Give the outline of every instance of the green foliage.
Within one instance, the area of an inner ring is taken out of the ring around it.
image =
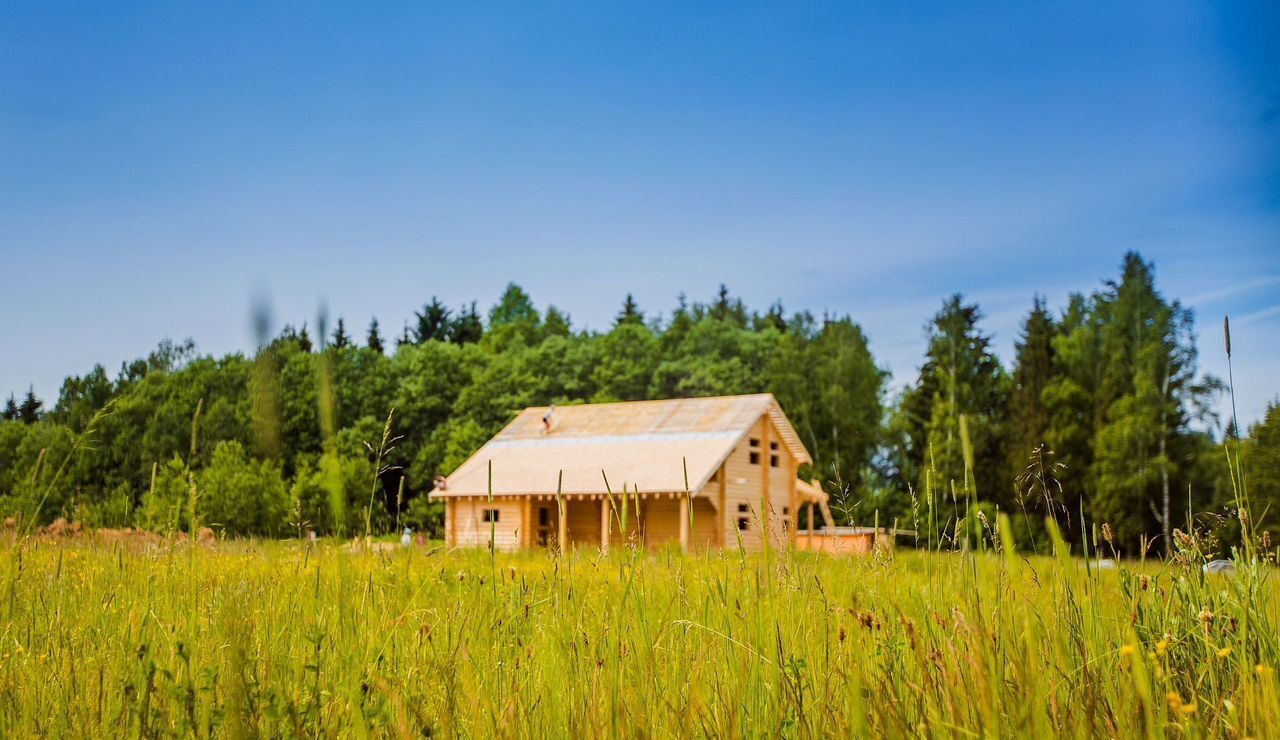
[[[1280,545],[1280,509],[1280,402],[1273,402],[1268,405],[1263,421],[1253,426],[1243,449],[1244,471],[1247,478],[1247,492],[1251,511],[1258,531],[1268,531],[1272,533],[1272,541]],[[1229,499],[1223,497],[1224,503],[1230,503]]]
[[[138,523],[141,527],[159,532],[185,531],[190,526],[190,471],[181,458],[175,456],[155,469],[154,481],[143,497]]]
[[[311,530],[326,533],[350,533],[362,531],[364,522],[363,512],[368,503],[369,491],[374,472],[373,465],[364,455],[347,456],[308,458],[298,464],[290,492],[290,527],[302,533]],[[336,481],[341,501],[335,504],[330,486],[330,480]],[[380,524],[385,522],[386,511],[375,512]]]
[[[197,475],[198,500],[197,509],[198,522],[220,528],[231,534],[252,534],[278,535],[286,531],[290,501],[289,494],[277,463],[267,460],[250,459],[241,443],[233,441],[226,441],[218,443],[208,466]]]
[[[389,354],[375,318],[361,347],[350,340],[340,319],[329,346],[316,351],[306,329],[287,326],[253,355],[199,356],[191,343],[164,342],[150,355],[124,365],[113,380],[102,366],[65,381],[56,404],[44,414],[39,399],[12,399],[0,420],[0,507],[5,515],[31,512],[47,492],[39,522],[60,516],[162,529],[189,527],[190,481],[195,476],[198,518],[237,533],[274,535],[309,527],[324,533],[363,530],[362,513],[374,487],[376,529],[387,529],[397,517],[418,529],[440,531],[440,506],[426,498],[433,476],[450,472],[525,406],[774,392],[815,461],[797,473],[831,492],[836,523],[909,522],[927,536],[950,533],[966,513],[1031,510],[1014,518],[1017,541],[1046,540],[1038,522],[1052,510],[1075,543],[1080,515],[1110,525],[1120,546],[1132,553],[1140,534],[1156,534],[1187,517],[1187,486],[1193,510],[1228,506],[1234,494],[1222,451],[1197,425],[1217,382],[1197,376],[1190,313],[1158,294],[1150,265],[1129,254],[1120,281],[1090,296],[1074,295],[1056,318],[1038,298],[1028,315],[1008,374],[994,355],[977,306],[953,295],[930,322],[928,350],[920,374],[885,413],[886,374],[876,363],[864,332],[850,317],[788,313],[776,302],[763,313],[752,312],[723,285],[709,303],[688,302],[683,295],[670,315],[647,315],[629,294],[607,332],[574,331],[568,316],[551,305],[541,314],[528,293],[512,283],[483,321],[475,302],[454,312],[433,297]],[[1244,464],[1259,502],[1277,501],[1271,414],[1244,443]],[[393,408],[396,442],[376,483],[370,450]],[[76,439],[110,402],[91,443],[69,456]],[[1015,483],[1042,444],[1044,475]],[[52,465],[68,461],[57,486],[49,486]]]
[[[1218,389],[1218,381],[1198,379],[1191,313],[1175,302],[1167,302],[1155,289],[1153,268],[1134,253],[1126,256],[1121,281],[1097,297],[1094,310],[1101,314],[1099,342],[1101,364],[1095,401],[1097,422],[1094,443],[1092,515],[1099,521],[1110,523],[1116,538],[1135,550],[1142,535],[1160,531],[1168,541],[1175,526],[1209,502],[1204,491],[1194,491],[1189,512],[1186,492],[1192,481],[1183,473],[1196,459],[1189,423],[1205,404],[1205,397]]]
[[[903,460],[908,480],[928,497],[933,512],[931,525],[936,534],[955,536],[955,528],[969,507],[981,498],[989,501],[1007,499],[1012,486],[1003,439],[1009,379],[991,349],[991,338],[977,327],[982,317],[977,305],[965,304],[958,293],[945,302],[930,324],[928,352],[916,386],[905,394],[898,426],[907,450]]]

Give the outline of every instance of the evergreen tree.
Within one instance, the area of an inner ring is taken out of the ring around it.
[[[739,328],[744,328],[748,325],[746,308],[740,299],[731,298],[726,285],[722,283],[719,288],[716,298],[709,309],[708,314],[712,319],[729,323]]]
[[[1056,333],[1055,323],[1043,300],[1038,296],[1034,299],[1032,309],[1024,321],[1020,338],[1015,344],[1015,357],[1010,389],[1008,416],[1009,420],[1008,439],[1010,458],[1010,474],[1015,479],[1025,470],[1032,453],[1046,443],[1051,420],[1044,398],[1044,391],[1053,378],[1054,366],[1053,340]]]
[[[1097,486],[1092,510],[1096,520],[1109,524],[1119,545],[1138,546],[1141,535],[1163,532],[1167,544],[1174,524],[1187,515],[1185,497],[1173,492],[1186,490],[1178,474],[1189,461],[1193,444],[1188,424],[1196,410],[1205,406],[1205,398],[1220,386],[1213,378],[1197,380],[1192,314],[1176,302],[1169,303],[1156,291],[1153,267],[1134,252],[1126,256],[1120,283],[1111,283],[1096,305],[1103,318],[1099,343],[1104,364],[1099,385],[1100,423],[1095,434],[1094,478]]]
[[[312,353],[314,346],[306,322],[304,322],[300,331],[297,336],[298,345],[300,350],[305,353]]]
[[[29,386],[28,390],[18,409],[18,419],[25,424],[32,424],[40,420],[43,410],[43,402],[35,395],[33,386]]]
[[[1053,342],[1053,374],[1042,395],[1050,422],[1045,434],[1047,450],[1053,452],[1058,466],[1053,472],[1056,483],[1052,487],[1060,492],[1062,505],[1069,514],[1063,522],[1075,541],[1078,536],[1079,516],[1085,501],[1091,500],[1094,488],[1093,469],[1093,445],[1100,412],[1097,392],[1100,381],[1102,362],[1099,340],[1101,315],[1095,310],[1096,298],[1087,298],[1081,294],[1073,294],[1059,320]]]
[[[380,355],[384,354],[384,345],[382,337],[379,330],[379,323],[376,317],[371,320],[368,330],[366,342],[367,347]]]
[[[351,345],[351,339],[345,329],[344,319],[340,316],[337,320],[335,330],[332,335],[332,347],[341,350]]]
[[[396,348],[407,346],[414,343],[413,340],[413,336],[408,328],[407,320],[404,328],[396,341]]]
[[[473,301],[470,306],[462,310],[449,327],[449,341],[461,345],[479,342],[484,334],[484,328],[476,307],[476,302]]]
[[[451,311],[438,298],[433,296],[430,303],[425,305],[421,312],[416,312],[415,343],[420,344],[430,341],[447,341],[451,320]]]
[[[1268,404],[1263,421],[1252,427],[1244,449],[1244,467],[1250,512],[1254,519],[1253,525],[1257,532],[1268,531],[1274,533],[1280,530],[1276,523],[1280,515],[1280,401],[1274,401]],[[1215,450],[1215,457],[1221,458],[1221,450]],[[1271,542],[1280,542],[1280,538],[1273,538]]]
[[[785,317],[783,305],[780,301],[776,301],[762,316],[758,316],[753,323],[757,332],[771,328],[779,332],[784,332],[788,331],[789,325]]]
[[[11,421],[17,421],[20,417],[20,412],[14,394],[11,393],[2,411],[0,411],[0,418]]]
[[[569,317],[553,305],[548,307],[543,322],[544,334],[549,337],[552,336],[569,337],[571,333],[571,321]]]
[[[934,525],[948,532],[965,513],[965,505],[1006,495],[1011,487],[1001,442],[1006,410],[1007,376],[990,348],[991,338],[977,328],[983,315],[975,304],[965,304],[958,293],[946,301],[931,323],[927,358],[916,387],[902,400],[910,415],[913,469],[922,475],[919,490],[932,489],[937,507]]]
[[[615,319],[615,326],[626,324],[644,324],[644,317],[643,313],[635,302],[632,293],[627,293],[622,309]]]

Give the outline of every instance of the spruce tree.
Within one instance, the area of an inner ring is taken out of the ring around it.
[[[639,308],[634,299],[632,294],[628,293],[625,298],[623,306],[621,310],[615,319],[614,326],[625,324],[641,324],[645,321],[643,313]]]
[[[463,309],[449,327],[449,341],[459,345],[477,342],[483,337],[484,328],[476,307],[474,300],[469,307]]]
[[[300,350],[305,353],[312,353],[314,346],[306,322],[304,322],[297,336],[298,345]]]
[[[2,411],[0,411],[0,418],[5,420],[16,421],[20,419],[20,412],[14,394],[11,393],[5,404]]]
[[[1058,321],[1053,343],[1053,374],[1042,395],[1050,422],[1045,434],[1045,442],[1059,466],[1054,472],[1055,488],[1059,490],[1063,506],[1070,515],[1065,518],[1065,525],[1071,532],[1073,541],[1078,537],[1079,515],[1085,501],[1091,500],[1094,487],[1093,472],[1093,444],[1099,416],[1098,388],[1101,376],[1100,315],[1095,309],[1096,299],[1073,293]]]
[[[343,317],[338,317],[335,330],[332,336],[332,346],[337,349],[341,350],[347,347],[352,343],[350,337],[346,332]]]
[[[1024,321],[1020,338],[1015,344],[1014,368],[1011,379],[1008,415],[1009,422],[1007,440],[1010,463],[1010,474],[1014,480],[1025,471],[1033,452],[1045,445],[1051,422],[1049,410],[1044,399],[1044,391],[1053,378],[1054,366],[1053,342],[1056,331],[1055,322],[1046,307],[1044,300],[1037,296],[1034,300],[1032,309]]]
[[[556,336],[569,337],[572,331],[570,317],[553,305],[546,310],[543,325],[544,332],[546,336]]]
[[[433,296],[430,303],[426,304],[421,312],[415,312],[416,324],[414,335],[416,344],[422,344],[428,341],[447,341],[449,332],[451,312],[437,297]]]
[[[920,488],[930,485],[938,505],[935,526],[948,530],[964,514],[966,506],[980,499],[995,499],[1011,489],[1001,442],[1007,401],[1007,376],[991,348],[991,337],[978,329],[982,314],[976,305],[963,303],[962,295],[956,294],[946,301],[931,323],[927,358],[916,387],[902,402],[910,414],[913,466],[921,474]]]
[[[371,320],[367,333],[366,344],[368,348],[380,354],[384,354],[385,350],[383,340],[379,330],[379,323],[376,317]]]
[[[26,424],[33,424],[41,419],[43,408],[43,402],[35,395],[33,386],[29,386],[28,390],[18,409],[18,419]]]
[[[1126,254],[1121,281],[1110,285],[1095,304],[1102,317],[1099,346],[1103,364],[1099,388],[1099,421],[1093,445],[1095,452],[1093,475],[1096,485],[1093,512],[1095,520],[1109,524],[1115,540],[1136,550],[1142,535],[1163,534],[1166,547],[1175,523],[1186,519],[1186,499],[1183,472],[1192,442],[1188,424],[1196,410],[1205,406],[1207,397],[1221,385],[1213,378],[1197,379],[1192,314],[1177,302],[1167,302],[1155,288],[1154,267],[1135,253]]]

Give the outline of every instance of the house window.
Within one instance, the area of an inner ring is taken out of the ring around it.
[[[770,442],[770,449],[773,450],[777,450],[778,448],[778,443],[776,442]]]
[[[547,526],[549,523],[549,512],[548,508],[544,507],[539,507],[539,526]]]
[[[749,505],[744,503],[738,504],[738,509],[739,513],[745,513],[749,512]]]
[[[779,465],[779,459],[778,455],[770,455],[770,463],[771,467],[777,468]]]
[[[749,529],[749,522],[748,518],[744,517],[738,517],[738,529],[741,531],[745,531]]]
[[[499,520],[499,510],[495,509],[484,509],[482,512],[482,521],[486,523],[497,523]]]
[[[760,453],[756,451],[751,451],[749,454],[749,460],[750,464],[755,465],[760,465]]]
[[[760,445],[760,440],[756,438],[750,438],[749,443],[750,447],[758,448]]]

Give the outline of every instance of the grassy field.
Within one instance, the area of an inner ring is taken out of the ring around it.
[[[97,542],[87,539],[12,541],[0,548],[4,592],[0,624],[0,736],[264,735],[521,736],[1047,736],[1280,736],[1277,587],[1264,565],[1229,576],[1204,577],[1197,563],[1134,564],[1100,572],[1066,556],[1025,558],[995,551],[949,554],[900,551],[896,555],[845,559],[776,553],[757,555],[636,551],[504,554],[422,548],[365,553],[330,544],[228,542],[212,546]]]

